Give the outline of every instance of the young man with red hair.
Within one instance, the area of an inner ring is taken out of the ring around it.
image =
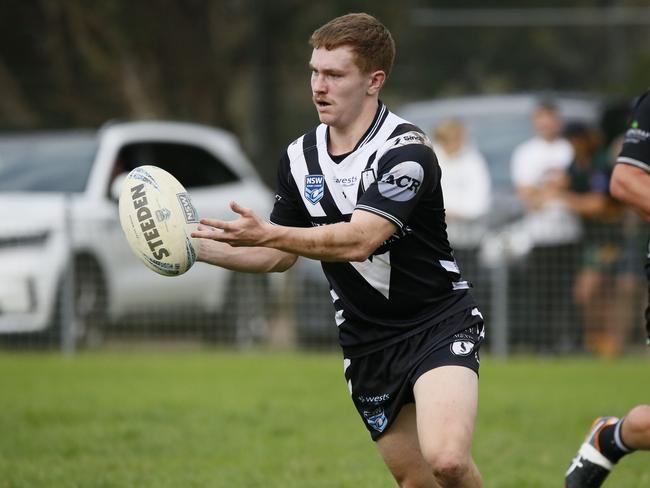
[[[354,404],[386,463],[401,487],[482,487],[482,480],[470,453],[478,400],[478,351],[483,338],[483,320],[456,263],[447,239],[439,166],[427,136],[420,129],[391,113],[378,97],[394,63],[395,48],[391,33],[375,18],[366,14],[350,14],[334,19],[314,32],[309,42],[313,48],[310,63],[312,96],[321,124],[291,143],[279,165],[277,199],[268,223],[237,203],[230,204],[238,219],[230,221],[204,219],[194,237],[201,237],[199,260],[239,271],[259,272],[284,271],[295,263],[298,256],[320,260],[330,286],[344,359],[345,376]]]

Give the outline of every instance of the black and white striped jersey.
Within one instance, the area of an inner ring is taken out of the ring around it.
[[[475,305],[467,282],[462,279],[447,238],[443,197],[440,185],[440,169],[429,140],[420,129],[395,115],[380,103],[373,123],[352,152],[342,158],[330,156],[327,149],[328,127],[322,124],[290,144],[279,166],[276,202],[271,215],[271,222],[278,225],[306,227],[349,221],[354,210],[370,211],[396,224],[397,231],[364,262],[321,262],[330,286],[341,345],[347,357],[364,354],[381,348],[435,324],[454,313]]]

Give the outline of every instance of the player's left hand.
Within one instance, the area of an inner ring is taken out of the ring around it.
[[[270,224],[258,218],[251,209],[243,207],[235,202],[230,202],[230,208],[241,217],[235,220],[228,221],[206,218],[200,220],[200,225],[195,232],[192,233],[192,237],[204,238],[226,243],[234,247],[243,247],[258,246],[263,244],[266,238]]]

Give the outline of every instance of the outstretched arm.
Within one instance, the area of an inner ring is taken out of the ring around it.
[[[296,261],[299,256],[274,249],[255,247],[233,247],[227,244],[214,240],[203,238],[200,242],[197,260],[235,271],[259,273],[266,272],[283,272],[290,268]],[[198,231],[204,233],[209,229],[201,224]]]
[[[642,169],[632,165],[619,163],[615,167],[611,178],[610,189],[611,193],[615,198],[637,210],[646,220],[650,220],[650,174]]]
[[[395,224],[375,214],[360,210],[354,212],[350,221],[340,223],[308,228],[277,226],[261,220],[250,210],[232,202],[230,208],[241,217],[232,221],[225,221],[210,219],[202,219],[203,228],[193,233],[193,237],[208,239],[237,248],[263,248],[269,251],[278,251],[325,261],[363,261],[397,230]]]

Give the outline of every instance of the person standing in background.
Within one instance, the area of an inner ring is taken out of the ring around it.
[[[561,201],[582,219],[584,232],[579,260],[579,267],[573,287],[574,300],[581,310],[584,346],[599,355],[610,357],[619,353],[624,341],[624,331],[620,330],[615,303],[617,295],[612,292],[624,257],[621,207],[610,195],[609,189],[612,167],[607,152],[602,144],[602,136],[596,128],[580,122],[568,123],[563,134],[573,147],[574,158],[567,171],[565,184],[555,186],[545,194],[547,199]]]
[[[468,143],[467,130],[463,123],[456,119],[448,119],[436,126],[433,132],[434,149],[441,167],[441,182],[444,198],[448,237],[454,249],[454,254],[465,278],[474,281],[479,273],[477,256],[479,244],[487,229],[487,214],[489,209],[491,196],[491,182],[487,164],[483,156],[476,147]]]
[[[582,231],[579,217],[558,198],[548,198],[549,192],[562,185],[567,170],[574,156],[572,146],[562,135],[564,123],[556,106],[551,101],[542,101],[534,109],[532,119],[535,135],[515,148],[511,161],[511,175],[513,184],[524,207],[525,214],[521,223],[532,245],[532,249],[524,264],[520,285],[516,287],[519,295],[521,315],[513,321],[520,330],[516,333],[529,337],[528,342],[540,352],[561,352],[574,349],[576,340],[574,326],[575,314],[571,291],[574,275],[578,244]]]

